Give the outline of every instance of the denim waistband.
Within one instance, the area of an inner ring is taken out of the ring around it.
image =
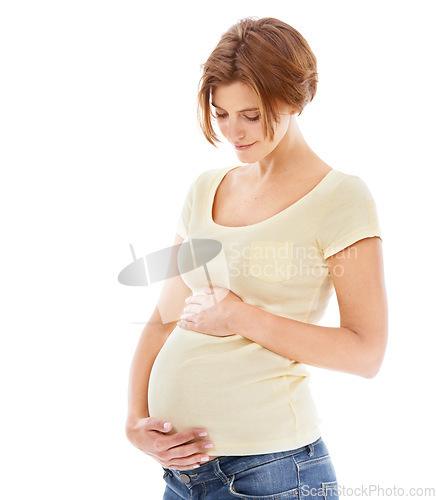
[[[270,461],[306,451],[309,457],[314,454],[314,446],[324,444],[321,436],[316,441],[295,449],[272,453],[260,454],[255,455],[227,456],[218,457],[194,469],[184,470],[180,470],[162,467],[169,475],[173,475],[180,480],[191,487],[198,483],[206,481],[220,477],[225,483],[228,479],[225,473],[226,465],[234,464],[236,458],[239,471]]]

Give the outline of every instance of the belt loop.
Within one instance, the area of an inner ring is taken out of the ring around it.
[[[312,443],[311,443],[307,445],[308,451],[308,455],[311,456],[314,454],[314,447]]]
[[[226,475],[221,469],[219,463],[219,458],[215,459],[211,462],[213,465],[215,475],[219,477],[226,486],[230,481],[232,479]]]
[[[170,476],[171,478],[173,475],[172,471],[168,468],[163,467],[164,470],[166,474]]]

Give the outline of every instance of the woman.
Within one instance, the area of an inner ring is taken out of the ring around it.
[[[132,364],[126,432],[131,443],[161,463],[167,485],[163,499],[198,498],[221,499],[232,498],[326,498],[337,495],[337,476],[327,447],[321,436],[320,420],[310,394],[307,364],[373,378],[381,366],[387,340],[387,304],[383,273],[381,235],[374,201],[366,184],[358,177],[330,167],[310,149],[299,130],[296,118],[315,95],[317,82],[316,59],[304,38],[292,26],[274,18],[247,18],[228,29],[204,65],[199,95],[199,117],[203,134],[214,147],[217,139],[211,124],[211,110],[222,134],[234,147],[242,166],[203,171],[190,186],[177,226],[172,265],[177,263],[180,275],[166,281],[158,305],[143,332]],[[335,289],[340,309],[340,326],[335,328],[317,325]]]

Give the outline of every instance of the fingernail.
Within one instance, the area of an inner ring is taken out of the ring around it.
[[[204,448],[213,448],[214,446],[214,444],[212,443],[210,443],[206,445],[205,444]]]
[[[199,435],[200,436],[202,437],[207,436],[207,432],[200,432]]]
[[[170,429],[171,425],[172,424],[167,422],[165,423],[164,424],[164,428],[166,429]]]
[[[209,460],[209,457],[202,457],[200,460],[203,462],[205,462]]]
[[[200,465],[196,465],[192,467],[194,469],[200,467]]]

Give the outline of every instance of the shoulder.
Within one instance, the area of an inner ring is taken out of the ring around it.
[[[222,176],[230,169],[234,167],[229,167],[222,168],[218,168],[208,169],[202,172],[195,177],[192,181],[192,186],[196,189],[203,189],[207,187],[211,186],[214,181],[221,176]]]
[[[203,183],[205,182],[212,181],[219,175],[229,168],[230,167],[226,167],[224,168],[218,168],[208,169],[204,171],[199,175],[198,180],[198,181]]]
[[[363,198],[373,199],[373,198],[368,185],[362,177],[353,174],[349,174],[335,168],[335,175],[330,184],[326,194],[327,202],[330,203],[345,201],[353,202]]]
[[[328,189],[321,208],[315,232],[317,241],[321,247],[326,258],[362,238],[373,236],[381,236],[381,231],[375,201],[365,181],[359,176],[337,172]]]

